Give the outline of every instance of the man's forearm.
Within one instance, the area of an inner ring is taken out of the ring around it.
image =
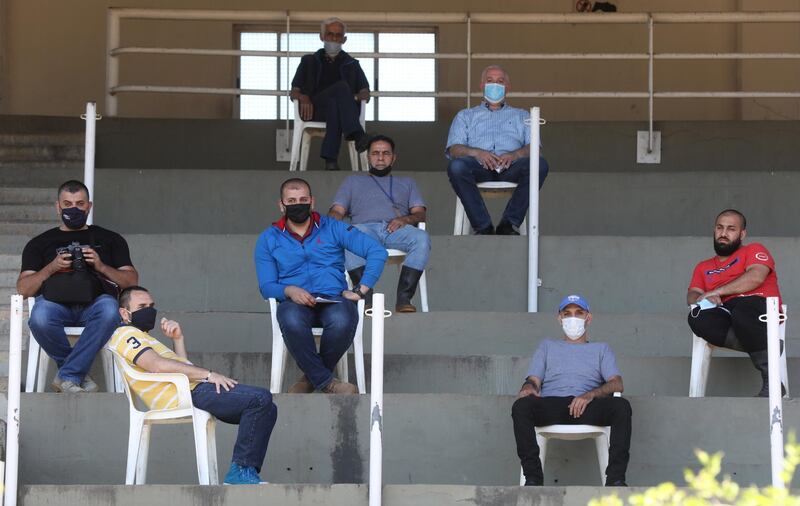
[[[530,145],[528,144],[512,152],[512,153],[517,159],[530,156]]]
[[[747,292],[756,288],[764,282],[766,276],[754,269],[751,269],[742,274],[740,277],[724,285],[718,287],[710,291],[710,293],[716,293],[721,296],[736,295]]]
[[[621,377],[614,377],[604,384],[599,387],[588,392],[592,397],[592,398],[609,396],[614,394],[616,392],[623,392],[623,383]]]
[[[135,270],[121,270],[105,265],[99,272],[118,285],[122,289],[138,284],[138,272]]]
[[[198,381],[206,379],[212,370],[188,364],[175,360],[160,357],[156,364],[155,370],[148,372],[159,373],[176,373],[185,374],[190,381]]]
[[[290,99],[293,100],[299,100],[299,98],[302,94],[302,93],[300,89],[301,88],[293,87],[290,92]]]
[[[426,220],[426,213],[424,212],[418,213],[420,212],[414,212],[410,214],[403,217],[404,222],[410,225],[416,225]]]
[[[447,150],[451,158],[457,158],[473,156],[475,155],[475,149],[465,145],[459,144],[454,144]]]
[[[49,265],[34,273],[19,278],[16,286],[17,292],[25,297],[30,297],[35,295],[40,289],[45,280],[47,280],[53,273]]]
[[[185,344],[185,338],[182,338],[173,340],[173,350],[175,354],[184,359],[188,359],[188,356]]]

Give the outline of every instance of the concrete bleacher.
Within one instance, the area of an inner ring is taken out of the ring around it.
[[[682,468],[696,465],[693,448],[726,452],[724,469],[742,484],[770,482],[766,400],[752,398],[760,383],[746,354],[718,352],[712,362],[707,399],[687,399],[691,341],[685,318],[684,292],[694,263],[713,254],[710,237],[714,214],[726,206],[740,207],[748,217],[751,239],[763,242],[776,256],[783,295],[791,309],[787,335],[791,391],[800,393],[800,340],[796,321],[800,266],[794,260],[800,229],[795,219],[800,202],[792,196],[800,180],[798,152],[788,153],[779,166],[758,163],[761,152],[741,153],[729,171],[642,166],[635,172],[612,161],[633,155],[634,144],[604,136],[604,125],[582,125],[586,138],[611,139],[592,169],[590,152],[578,162],[560,129],[576,132],[579,127],[554,124],[547,146],[552,171],[541,194],[540,313],[526,314],[526,237],[451,237],[455,202],[440,158],[418,171],[405,172],[417,178],[428,204],[433,247],[428,276],[431,313],[393,316],[386,321],[384,496],[386,505],[403,504],[585,504],[587,499],[601,494],[591,442],[551,443],[545,489],[523,490],[516,487],[519,471],[509,413],[532,351],[542,338],[558,336],[554,307],[563,295],[577,290],[587,296],[595,313],[591,339],[609,342],[616,351],[635,416],[628,484],[645,487],[668,479],[682,484]],[[279,415],[262,477],[277,485],[237,491],[230,487],[212,491],[197,486],[190,432],[184,426],[155,428],[148,481],[179,486],[120,487],[124,479],[128,412],[124,396],[104,393],[91,395],[24,394],[22,398],[22,504],[140,504],[147,501],[180,505],[214,500],[258,504],[366,504],[368,469],[368,396],[277,395]],[[258,233],[277,218],[277,187],[290,174],[281,170],[154,168],[141,161],[143,169],[101,165],[96,178],[96,223],[124,233],[143,284],[154,292],[160,310],[183,323],[192,360],[249,383],[268,385],[271,341],[266,304],[258,294],[251,254]],[[33,161],[37,165],[0,164],[0,187],[50,188],[82,172],[76,163]],[[722,152],[752,134],[773,128],[757,122],[750,129],[721,123],[709,131],[703,150],[679,134],[663,152],[663,159],[699,152]],[[326,209],[339,182],[350,172],[298,174],[310,180],[320,209]],[[0,260],[10,273],[27,238],[23,233],[0,234]],[[236,429],[220,423],[218,437],[220,468],[226,468]],[[388,265],[378,286],[392,309],[398,269]],[[800,403],[785,401],[785,432],[800,427]],[[44,230],[46,191],[24,213]],[[789,143],[796,127],[790,126],[772,143]],[[7,322],[3,317],[2,352],[7,349]],[[99,144],[98,159],[113,160],[118,154],[105,153]],[[365,348],[371,350],[369,320],[365,323]],[[297,371],[291,363],[286,377],[290,383]],[[697,125],[667,125],[676,131]],[[264,169],[283,169],[273,161]]]

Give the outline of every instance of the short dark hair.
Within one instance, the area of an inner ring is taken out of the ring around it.
[[[147,289],[141,286],[135,285],[123,289],[119,296],[118,300],[119,306],[124,308],[129,309],[130,300],[133,292],[138,291],[149,293]]]
[[[61,192],[65,191],[69,193],[76,193],[82,191],[86,192],[87,198],[90,198],[89,191],[87,187],[80,181],[76,180],[69,180],[60,185],[58,189],[57,195],[57,199],[60,199]]]
[[[735,209],[730,208],[722,211],[716,216],[715,223],[722,215],[735,215],[739,217],[741,222],[742,230],[746,229],[747,221],[744,215],[739,211]]]
[[[369,153],[369,151],[374,143],[379,141],[386,142],[391,146],[393,154],[395,151],[395,143],[392,138],[385,135],[378,134],[370,138],[367,148]]]
[[[293,189],[297,189],[303,186],[307,187],[309,191],[309,195],[311,195],[311,188],[309,183],[305,180],[301,178],[290,178],[283,182],[280,188],[280,192],[279,194],[282,202],[284,190],[287,188]]]

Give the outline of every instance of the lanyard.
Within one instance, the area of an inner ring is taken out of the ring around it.
[[[393,198],[393,177],[391,174],[389,177],[390,183],[389,188],[389,192],[386,191],[372,174],[370,177],[373,181],[379,188],[382,192],[390,201],[395,209],[398,207],[396,203]]]

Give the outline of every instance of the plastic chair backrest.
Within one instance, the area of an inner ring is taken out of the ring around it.
[[[112,354],[115,362],[123,374],[123,382],[126,395],[128,399],[131,410],[137,411],[141,413],[156,411],[171,411],[185,409],[192,409],[191,393],[189,381],[186,375],[179,373],[142,373],[136,370],[115,350],[108,348]],[[135,394],[132,390],[129,384],[129,378],[137,381],[158,382],[168,382],[172,383],[176,386],[178,395],[178,407],[162,410],[150,409],[142,404],[144,403]],[[141,404],[145,409],[140,409],[136,404]]]

